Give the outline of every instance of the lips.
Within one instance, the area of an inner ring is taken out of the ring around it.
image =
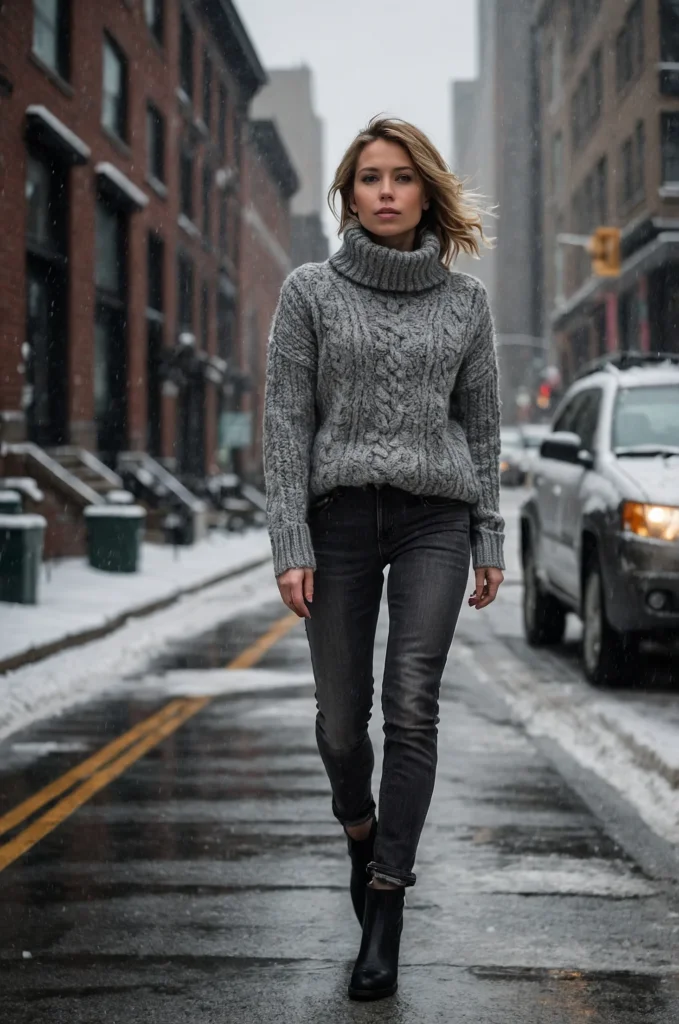
[[[377,212],[377,216],[390,215],[398,215],[400,212],[392,208],[380,208]]]

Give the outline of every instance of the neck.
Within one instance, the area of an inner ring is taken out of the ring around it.
[[[393,236],[381,236],[368,232],[369,237],[375,244],[399,251],[404,252],[411,252],[415,250],[416,230],[417,229],[413,228],[405,233]]]

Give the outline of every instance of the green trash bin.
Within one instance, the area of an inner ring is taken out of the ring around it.
[[[43,552],[46,521],[44,517],[36,515],[0,514],[0,601],[24,604],[37,604],[39,575]]]
[[[20,492],[10,489],[0,490],[0,515],[9,514],[17,515],[22,513],[22,500]]]
[[[145,524],[146,512],[144,508],[138,505],[92,505],[85,509],[87,528],[89,564],[94,568],[112,573],[132,573],[138,570],[141,542]]]

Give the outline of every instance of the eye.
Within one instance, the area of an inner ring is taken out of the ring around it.
[[[377,180],[377,176],[373,174],[366,174],[361,177],[362,182],[366,183],[370,183]]]
[[[399,175],[397,180],[401,181],[408,182],[412,181],[412,177],[413,176],[408,173],[403,173]]]

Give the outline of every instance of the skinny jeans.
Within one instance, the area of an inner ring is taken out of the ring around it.
[[[404,886],[415,885],[414,863],[419,839],[427,815],[435,783],[440,683],[467,585],[470,557],[470,505],[443,497],[415,495],[392,486],[339,487],[312,503],[308,518],[317,564],[309,619],[304,619],[315,681],[317,743],[332,790],[332,812],[345,828],[372,819],[376,808],[372,790],[374,755],[368,729],[373,703],[373,651],[386,565],[389,627],[382,691],[384,751],[374,858],[368,869],[373,877]]]

